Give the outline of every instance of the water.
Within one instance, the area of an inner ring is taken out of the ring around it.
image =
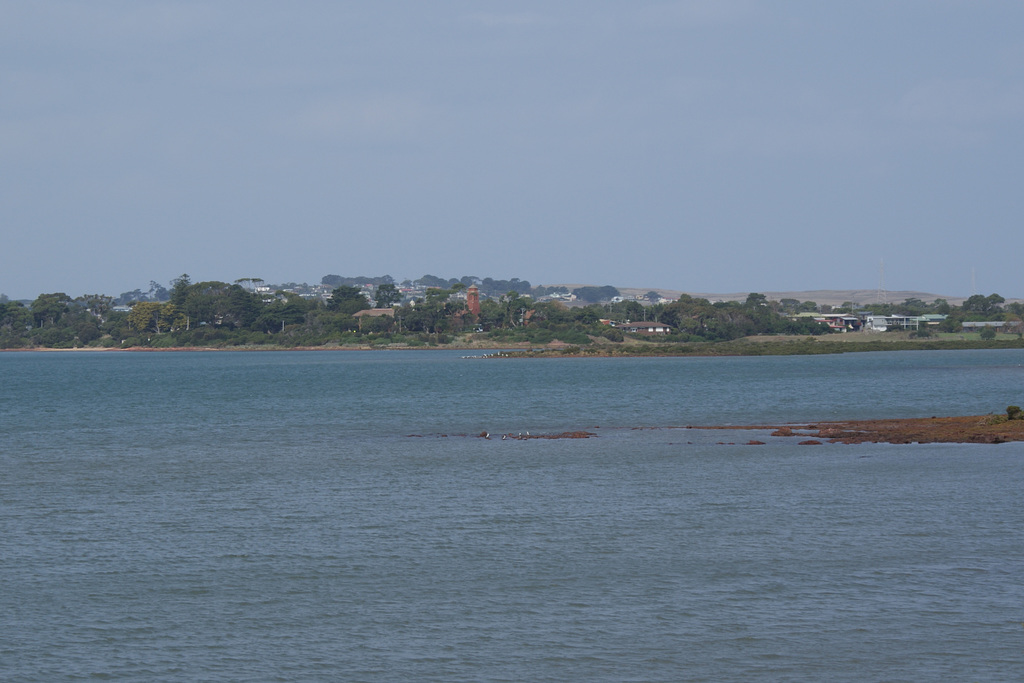
[[[687,359],[473,360],[445,352],[0,353],[0,678],[7,680],[224,680],[478,681],[1015,680],[1024,665],[1022,444],[803,446],[757,434],[768,445],[745,446],[752,433],[681,430],[688,424],[737,424],[983,413],[1024,403],[1024,352],[871,353],[821,357]],[[480,431],[549,433],[580,429],[598,434],[588,440],[484,440]]]

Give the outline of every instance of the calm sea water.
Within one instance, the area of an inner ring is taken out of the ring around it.
[[[685,359],[480,360],[445,352],[0,353],[0,676],[3,680],[690,681],[824,681],[1018,680],[1024,668],[1024,444],[803,446],[758,434],[685,430],[687,424],[738,424],[1000,412],[1009,404],[1024,404],[1024,352],[871,353],[821,357]],[[588,440],[484,440],[479,432],[547,433],[581,429],[598,434]],[[752,435],[770,443],[742,446]]]

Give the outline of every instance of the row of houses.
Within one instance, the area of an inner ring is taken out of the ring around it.
[[[644,334],[670,334],[672,331],[672,327],[664,323],[650,322],[638,322],[634,323],[618,323],[614,326],[624,332]]]
[[[828,325],[830,329],[836,332],[846,332],[866,330],[885,331],[894,329],[917,330],[927,326],[937,326],[946,319],[947,315],[937,314],[929,314],[917,316],[901,315],[847,314],[834,314],[800,313],[793,318],[811,318],[818,322]],[[608,320],[601,321],[625,332],[645,334],[669,334],[673,331],[670,325],[655,322],[631,323],[618,323]],[[1001,321],[989,321],[987,322],[965,322],[961,324],[965,330],[981,329],[985,327],[1002,328],[1009,324]]]
[[[946,319],[947,315],[937,314],[929,314],[917,316],[903,315],[878,315],[865,312],[852,314],[837,314],[801,313],[792,317],[799,319],[804,318],[809,318],[828,325],[833,331],[842,332],[866,330],[885,331],[894,329],[911,330],[917,330],[924,326],[931,326],[938,325]]]

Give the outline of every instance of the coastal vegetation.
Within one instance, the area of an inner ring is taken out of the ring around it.
[[[433,347],[515,349],[515,355],[766,355],[937,348],[1020,348],[1022,306],[998,295],[972,296],[956,307],[941,299],[928,303],[913,298],[898,304],[824,306],[792,299],[773,300],[754,292],[743,301],[711,301],[686,295],[667,302],[655,292],[624,299],[615,287],[534,287],[524,279],[500,280],[470,276],[447,280],[431,275],[397,284],[390,276],[349,278],[328,274],[318,286],[288,284],[268,287],[261,278],[242,278],[231,283],[216,281],[192,282],[186,273],[164,287],[153,281],[146,293],[138,289],[115,297],[97,294],[73,298],[64,293],[43,293],[31,302],[11,301],[0,295],[0,349],[137,348],[388,348]],[[945,317],[939,322],[902,332],[836,334],[817,314],[867,312],[877,315],[919,315],[934,313]],[[1003,328],[964,333],[964,322],[999,321]],[[658,334],[631,331],[650,323],[662,326]],[[479,293],[479,307],[470,307],[469,288]]]
[[[799,339],[781,337],[754,340],[748,339],[714,343],[655,343],[614,346],[570,346],[559,348],[538,348],[499,351],[499,355],[506,358],[652,356],[748,356],[815,355],[878,351],[1001,349],[1024,349],[1024,340],[1015,336],[1003,335],[995,340],[982,340],[975,334],[973,339],[958,335],[926,340],[920,339],[899,338],[895,335],[856,341],[839,340],[834,337],[810,337]]]

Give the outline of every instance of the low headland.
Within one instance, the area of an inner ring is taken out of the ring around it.
[[[1006,349],[1024,349],[1024,340],[1014,335],[1001,334],[994,339],[983,339],[976,333],[935,335],[928,338],[914,338],[904,333],[858,333],[845,335],[811,336],[752,336],[728,341],[706,342],[678,342],[647,339],[611,343],[601,338],[593,338],[589,344],[570,344],[556,340],[543,344],[498,340],[479,334],[452,336],[443,341],[416,343],[381,341],[385,343],[346,343],[330,342],[318,345],[219,343],[203,345],[126,345],[24,346],[0,349],[0,351],[93,352],[149,353],[156,352],[263,351],[370,351],[448,350],[465,352],[466,356],[497,359],[695,357],[814,355],[865,352]]]
[[[991,340],[981,339],[968,334],[926,339],[901,338],[897,335],[859,335],[796,338],[772,336],[744,338],[722,342],[671,342],[641,341],[634,343],[609,344],[598,341],[589,345],[568,344],[557,341],[548,344],[512,343],[462,336],[445,343],[408,344],[404,343],[368,344],[364,343],[307,345],[267,344],[225,344],[194,346],[104,346],[97,345],[64,347],[28,346],[4,349],[0,348],[0,352],[103,352],[126,353],[237,351],[369,351],[445,350],[464,352],[468,358],[513,359],[683,357],[776,356],[837,354],[863,352],[1000,349],[1024,349],[1024,340],[1006,335]]]

